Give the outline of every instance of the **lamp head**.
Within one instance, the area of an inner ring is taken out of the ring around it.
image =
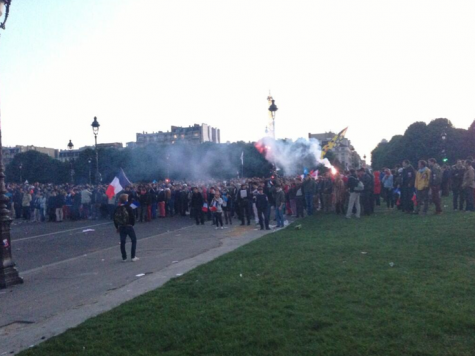
[[[97,120],[97,117],[94,117],[94,120],[92,124],[91,125],[92,128],[95,135],[97,135],[99,130],[100,125]]]
[[[4,22],[0,22],[0,27],[1,29],[5,29],[5,25],[9,16],[9,11],[11,3],[11,0],[0,0],[0,19],[3,15],[3,13],[5,13],[5,17],[3,21]]]
[[[276,105],[275,104],[275,100],[272,100],[272,103],[268,110],[271,111],[272,115],[275,115],[275,113],[278,109]]]

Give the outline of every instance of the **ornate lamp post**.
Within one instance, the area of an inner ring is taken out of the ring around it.
[[[0,289],[23,283],[23,279],[19,275],[14,262],[12,258],[11,247],[10,226],[12,221],[7,205],[10,199],[6,196],[5,175],[4,170],[1,137],[1,125],[0,128]],[[8,18],[11,0],[0,0],[0,19],[5,12],[5,18],[0,24],[0,28],[5,29],[5,24]]]
[[[96,168],[95,181],[96,185],[100,183],[101,181],[101,176],[99,172],[99,168],[98,163],[99,165],[98,156],[97,138],[98,134],[100,125],[97,120],[97,117],[94,117],[94,120],[92,124],[91,125],[95,139],[95,144],[96,164]]]
[[[69,162],[70,162],[70,170],[71,184],[74,185],[74,173],[75,175],[73,164],[74,159],[72,157]],[[70,151],[75,147],[70,139],[69,142],[67,146]]]
[[[89,167],[89,184],[92,184],[91,179],[91,167],[92,161],[89,157],[88,161]]]
[[[167,179],[170,179],[170,168],[169,161],[170,157],[168,153],[166,156],[167,164]]]
[[[278,109],[276,105],[275,106],[275,101],[276,100],[272,99],[272,103],[269,108],[268,110],[271,112],[272,118],[272,122],[273,128],[272,126],[273,135],[274,141],[276,137],[275,132],[275,116],[276,112]]]

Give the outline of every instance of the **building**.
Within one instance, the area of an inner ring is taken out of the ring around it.
[[[356,152],[349,139],[345,137],[341,140],[340,144],[336,146],[331,150],[335,155],[336,159],[347,169],[354,168],[360,168],[362,165],[362,161],[358,153]],[[336,134],[332,132],[327,133],[313,134],[309,133],[309,139],[313,138],[318,140],[322,147],[335,137]]]
[[[165,132],[160,131],[155,133],[137,133],[136,144],[138,146],[142,146],[150,144],[172,144],[184,142],[184,143],[199,144],[206,142],[220,143],[220,130],[205,124],[200,125],[196,124],[192,126],[186,127],[171,126],[171,131]],[[132,143],[128,143],[128,147],[132,147]]]
[[[94,150],[95,146],[85,146],[78,149],[68,150],[63,150],[59,151],[58,159],[63,162],[67,161],[76,160],[79,156],[81,152],[87,149],[91,149]],[[99,149],[120,149],[124,148],[122,143],[119,143],[115,142],[117,143],[102,143],[97,145]]]
[[[116,143],[101,143],[97,144],[97,145],[99,149],[121,149],[123,148],[123,144],[118,142],[114,142]],[[94,148],[94,146],[90,147],[93,148]]]
[[[52,158],[58,159],[59,155],[59,150],[52,148],[41,147],[31,146],[33,145],[25,146],[18,145],[14,147],[2,147],[3,161],[4,165],[9,164],[17,154],[22,153],[29,151],[35,151],[46,154]]]

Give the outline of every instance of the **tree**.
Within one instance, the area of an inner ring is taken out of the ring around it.
[[[419,160],[433,158],[440,162],[447,158],[449,164],[460,158],[466,158],[471,152],[475,152],[475,131],[473,131],[473,136],[470,138],[470,130],[456,129],[448,119],[440,118],[432,121],[427,125],[423,122],[416,122],[410,125],[403,136],[395,136],[387,143],[381,143],[372,151],[372,158],[373,168],[378,169],[385,167],[393,167],[404,159],[408,159],[414,164]]]
[[[29,151],[17,154],[7,166],[6,169],[7,182],[20,182],[20,173],[23,183],[26,179],[30,182],[51,183],[58,184],[70,181],[69,180],[69,165],[54,159],[45,154],[35,151]],[[22,167],[20,172],[20,166]]]

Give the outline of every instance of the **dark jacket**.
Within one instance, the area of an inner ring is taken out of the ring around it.
[[[267,209],[269,202],[266,194],[259,194],[259,193],[255,195],[254,200],[255,198],[256,208],[260,211],[264,211]]]
[[[193,193],[191,199],[191,208],[197,209],[201,209],[202,208],[204,204],[204,200],[202,195],[199,191],[198,193]]]
[[[278,208],[283,204],[285,204],[285,194],[283,190],[279,190],[281,191],[276,191],[275,196],[275,203],[277,208]]]
[[[302,182],[302,187],[304,194],[315,194],[316,192],[316,184],[314,179],[312,178],[308,179],[305,179],[303,183]]]
[[[457,190],[461,188],[462,187],[463,179],[465,172],[465,167],[461,166],[457,167],[458,166],[453,166],[451,173],[452,189]]]
[[[430,167],[431,171],[431,175],[430,184],[432,186],[439,186],[442,182],[442,175],[443,175],[441,167],[437,164],[434,164],[434,165]]]
[[[358,186],[359,180],[357,176],[355,175],[350,175],[348,181],[348,188],[351,194],[355,192],[354,188]],[[356,193],[361,193],[358,191],[356,191]]]
[[[402,186],[408,188],[406,187],[412,188],[414,187],[416,174],[415,170],[412,165],[410,165],[404,168],[403,167],[402,178]]]
[[[372,193],[374,189],[374,177],[369,173],[365,173],[361,178],[362,183],[364,184],[364,188],[363,192],[368,193]]]
[[[116,207],[114,214],[115,216],[115,213],[118,209],[122,209],[125,205],[125,207],[128,213],[129,223],[126,225],[130,226],[134,226],[135,224],[135,215],[133,209],[131,208],[129,203],[128,203],[124,205],[120,205]],[[115,221],[114,219],[114,224],[117,230],[118,227],[119,229],[119,227]]]

